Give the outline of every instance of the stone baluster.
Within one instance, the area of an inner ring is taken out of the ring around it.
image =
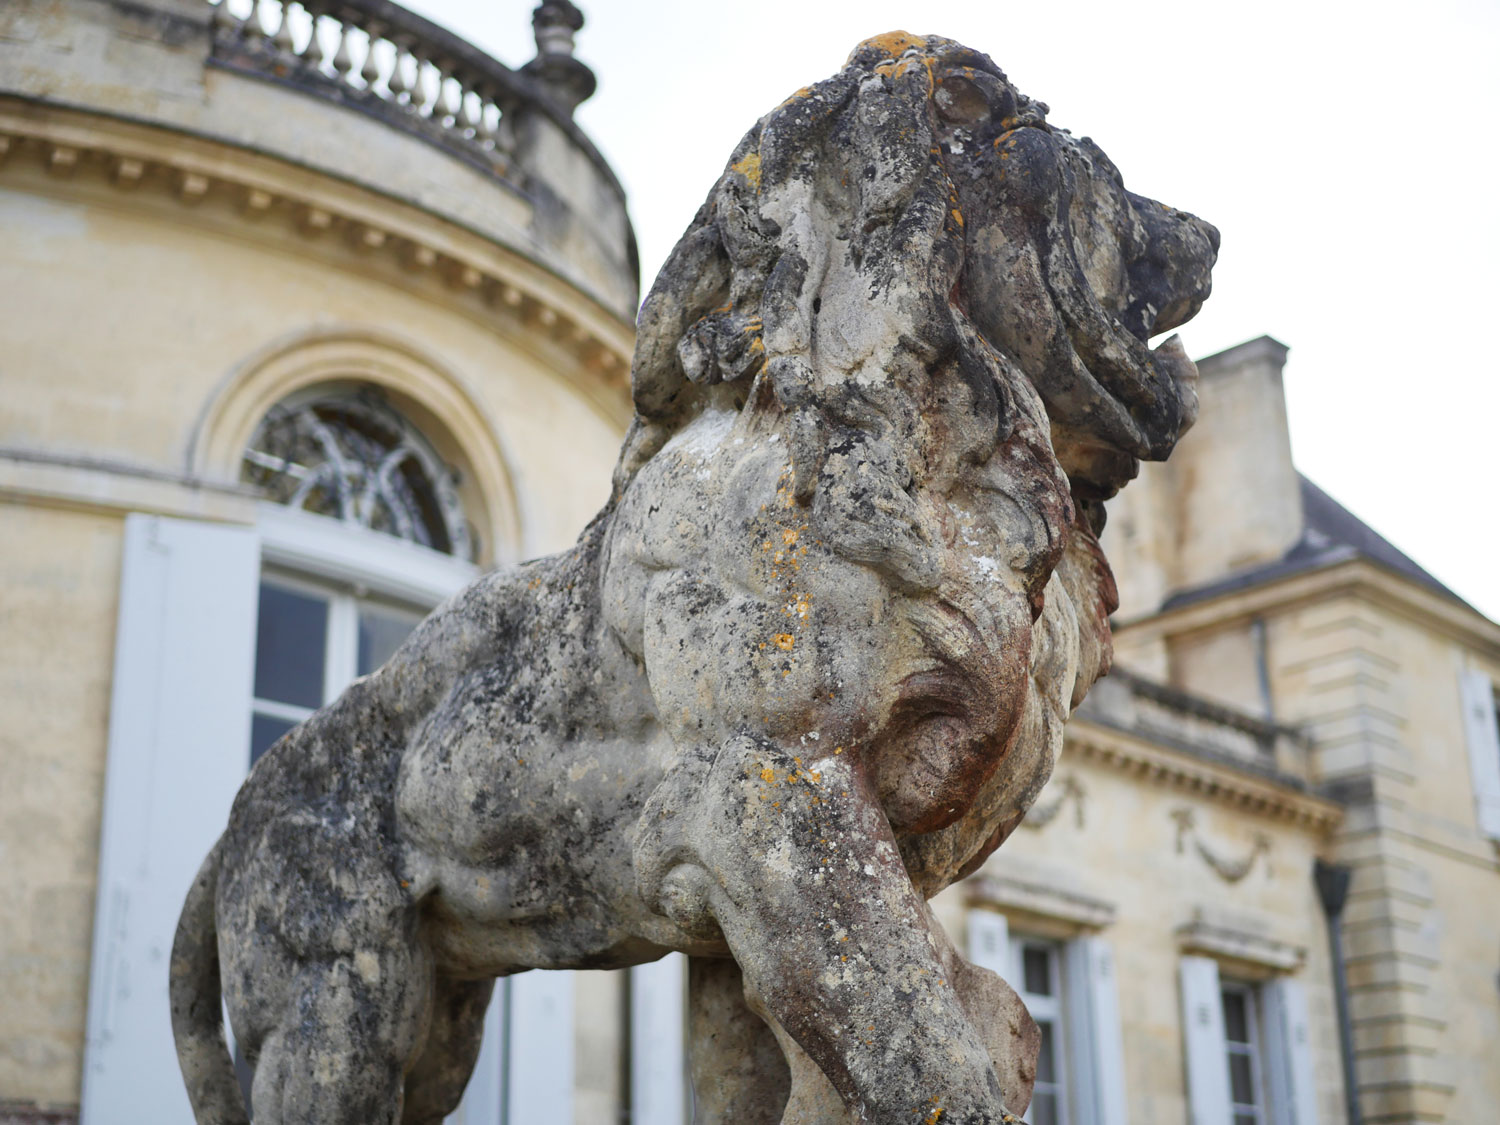
[[[375,24],[366,30],[366,53],[359,73],[368,91],[375,92],[375,88],[382,76],[382,69],[379,61],[377,48],[380,40],[380,30]]]
[[[218,0],[212,20],[212,25],[216,33],[225,36],[232,36],[238,33],[241,21],[234,15],[228,0]]]
[[[309,35],[303,48],[295,53],[308,67],[317,68],[319,64],[321,51],[319,39],[319,31],[321,20],[324,14],[316,0],[301,0],[298,6],[309,16]]]
[[[426,64],[420,52],[420,43],[414,42],[407,54],[412,63],[411,76],[408,88],[408,99],[406,104],[409,111],[420,116],[423,112],[426,99]]]
[[[439,83],[435,109],[436,119],[445,127],[456,127],[462,94],[457,79],[440,69],[438,73]]]
[[[479,134],[479,127],[484,115],[484,102],[481,96],[476,92],[465,91],[461,98],[462,110],[461,117],[458,125],[466,136],[477,138]]]
[[[410,100],[410,94],[413,88],[406,78],[407,65],[412,56],[404,39],[392,39],[395,50],[395,56],[387,83],[387,87],[393,103],[404,104]]]
[[[442,93],[441,86],[442,76],[435,64],[419,55],[419,82],[420,98],[417,108],[420,115],[431,118],[437,114],[437,105]]]
[[[270,44],[277,53],[290,56],[295,54],[292,27],[292,3],[288,0],[282,0],[277,6],[276,30],[272,33]]]
[[[509,153],[514,150],[514,139],[512,135],[512,127],[513,119],[510,101],[497,93],[492,100],[493,112],[485,115],[484,139],[493,150]]]
[[[331,64],[340,82],[348,85],[350,73],[353,69],[352,42],[356,29],[352,24],[339,20],[338,25],[338,46],[332,59]]]
[[[242,33],[245,43],[253,48],[259,47],[266,38],[266,34],[262,18],[262,0],[251,0],[251,5],[249,13],[242,25]]]

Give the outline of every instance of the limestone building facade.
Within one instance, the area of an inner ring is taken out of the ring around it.
[[[481,570],[567,547],[603,502],[629,410],[627,378],[638,287],[633,236],[618,180],[570,115],[594,78],[570,53],[578,12],[566,3],[543,4],[534,20],[538,57],[516,72],[387,0],[332,5],[166,0],[14,0],[0,6],[0,648],[0,842],[9,893],[0,915],[0,1120],[187,1121],[162,992],[174,913],[255,752],[382,657],[424,612]],[[572,1072],[535,1062],[571,1054],[572,981],[540,975],[504,996],[532,1032],[502,1059],[503,1004],[468,1120],[524,1119],[531,1100],[572,1093]],[[504,1064],[522,1076],[502,1091]]]
[[[0,488],[0,851],[10,890],[0,914],[0,1121],[186,1122],[165,1016],[165,957],[181,896],[256,751],[385,653],[419,614],[480,570],[565,547],[602,503],[625,424],[637,274],[624,192],[569,114],[593,81],[571,52],[577,10],[555,1],[537,10],[537,59],[516,73],[389,1],[11,0],[0,8]],[[1285,347],[1264,337],[1202,361],[1202,418],[1166,465],[1152,465],[1112,504],[1104,542],[1120,581],[1116,669],[1076,716],[1053,779],[1013,839],[934,906],[970,955],[1016,982],[1046,1032],[1032,1123],[1102,1125],[1490,1121],[1500,1103],[1500,742],[1495,717],[1500,631],[1295,471],[1280,386]],[[681,1125],[690,1120],[680,958],[623,973],[523,974],[501,990],[460,1121],[488,1125],[536,1120]]]

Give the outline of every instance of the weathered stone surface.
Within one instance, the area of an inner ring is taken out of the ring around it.
[[[1045,107],[1018,94],[987,58],[949,41],[894,34],[861,44],[839,75],[795,94],[748,133],[644,303],[633,375],[637,412],[609,504],[571,552],[483,578],[423,623],[390,663],[292,732],[257,764],[186,906],[173,959],[174,1026],[200,1122],[245,1121],[218,1028],[219,989],[251,1062],[257,1123],[436,1121],[456,1103],[475,1052],[491,979],[531,968],[628,966],[676,949],[695,956],[695,1064],[705,1121],[775,1121],[833,1121],[998,1123],[1029,1102],[1036,1031],[1010,989],[954,952],[925,902],[1001,844],[1050,774],[1066,716],[1109,663],[1113,581],[1096,541],[1103,503],[1146,458],[1163,458],[1194,414],[1193,367],[1174,340],[1151,352],[1145,340],[1191,317],[1205,296],[1218,235],[1207,223],[1127,192],[1102,151],[1045,123]]]

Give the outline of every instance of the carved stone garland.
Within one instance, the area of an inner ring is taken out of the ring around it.
[[[1239,883],[1253,870],[1256,860],[1263,855],[1269,857],[1272,842],[1265,833],[1256,833],[1250,852],[1239,859],[1230,859],[1211,849],[1197,834],[1193,810],[1183,807],[1172,811],[1171,815],[1177,826],[1176,853],[1185,854],[1187,841],[1191,836],[1194,849],[1201,859],[1223,880],[1231,885]],[[1266,867],[1268,878],[1271,871],[1268,857]]]

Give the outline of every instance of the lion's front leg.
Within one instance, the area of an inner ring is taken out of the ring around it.
[[[689,1025],[690,1063],[694,1096],[694,1125],[778,1125],[786,1109],[790,1078],[782,1048],[765,1020],[747,1005],[743,977],[737,964],[730,958],[691,957],[689,964]]]
[[[925,1120],[951,1125],[1001,1125],[1005,1097],[981,1036],[966,1015],[945,965],[946,940],[906,873],[890,827],[853,754],[825,753],[815,759],[741,736],[686,770],[648,803],[636,858],[644,890],[688,931],[716,925],[740,965],[751,1001],[815,1063],[842,1101],[849,1119],[874,1125]],[[800,1120],[795,1085],[786,1120]]]

